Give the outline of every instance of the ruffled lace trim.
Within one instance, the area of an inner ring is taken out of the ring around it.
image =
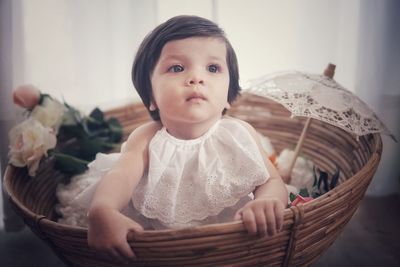
[[[174,142],[173,151],[161,153],[157,151],[150,153],[150,164],[154,164],[150,170],[155,170],[146,177],[143,177],[135,191],[133,198],[133,205],[140,213],[149,218],[158,220],[168,226],[189,224],[193,221],[200,221],[212,216],[216,216],[226,208],[234,206],[238,201],[253,191],[257,186],[266,182],[269,175],[257,145],[246,128],[236,121],[231,119],[223,119],[213,132],[216,133],[206,139],[203,135],[201,146],[193,150],[183,150],[189,153],[180,158],[177,154],[182,152],[182,146],[188,143],[178,144]],[[164,146],[171,150],[171,139],[164,139],[154,147],[150,144],[150,150],[155,150]],[[176,177],[170,171],[179,160],[184,160],[182,171],[177,167]],[[194,173],[202,173],[203,175],[197,177],[190,175]],[[208,154],[207,162],[201,160]]]
[[[146,217],[151,219],[155,219],[159,220],[163,224],[168,226],[179,225],[190,225],[191,222],[196,221],[202,221],[212,216],[216,216],[222,212],[226,208],[234,206],[244,197],[248,195],[255,190],[256,187],[266,182],[269,178],[263,178],[265,179],[255,182],[247,187],[246,186],[242,192],[235,193],[233,197],[223,200],[220,202],[219,206],[214,206],[210,205],[201,207],[204,212],[191,212],[188,214],[181,212],[182,216],[178,216],[174,217],[167,216],[161,212],[156,210],[145,204],[143,206],[137,202],[133,202],[134,206],[140,213]],[[192,206],[192,202],[187,206],[191,206],[186,210],[189,210]],[[220,195],[226,195],[223,191]],[[211,202],[208,203],[211,204]]]

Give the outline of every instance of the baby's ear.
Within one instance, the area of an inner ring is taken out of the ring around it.
[[[229,110],[231,106],[229,102],[225,102],[227,103],[225,104],[224,108],[228,110],[228,108]]]

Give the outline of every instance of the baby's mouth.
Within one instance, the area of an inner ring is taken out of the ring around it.
[[[188,98],[187,97],[186,101],[201,101],[206,100],[206,99],[203,94],[199,93],[194,93],[190,94]]]

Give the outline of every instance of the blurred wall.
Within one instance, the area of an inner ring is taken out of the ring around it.
[[[304,1],[277,1],[249,0],[245,1],[235,0],[219,0],[218,5],[218,22],[226,29],[227,33],[237,52],[240,65],[240,73],[243,81],[271,72],[292,69],[300,70],[317,73],[322,73],[329,62],[335,63],[337,67],[335,78],[347,88],[354,91],[354,82],[355,64],[358,33],[359,0],[343,1],[316,0]]]
[[[362,2],[360,10],[360,23],[357,56],[357,71],[355,75],[356,81],[355,85],[356,93],[367,102],[384,121],[388,127],[400,142],[400,26],[400,1],[394,0],[387,0],[381,1],[367,0]],[[367,194],[377,196],[400,192],[400,167],[399,163],[400,155],[400,143],[396,143],[387,136],[382,135],[383,143],[383,155],[377,172],[368,189]]]

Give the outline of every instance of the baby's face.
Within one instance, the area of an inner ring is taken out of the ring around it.
[[[227,100],[229,85],[229,71],[226,59],[226,45],[224,41],[216,38],[202,37],[192,37],[186,39],[171,41],[166,44],[163,48],[159,59],[154,69],[151,79],[153,91],[153,104],[159,109],[160,117],[162,122],[191,123],[201,122],[209,120],[214,120],[220,117],[223,109],[229,107]]]

